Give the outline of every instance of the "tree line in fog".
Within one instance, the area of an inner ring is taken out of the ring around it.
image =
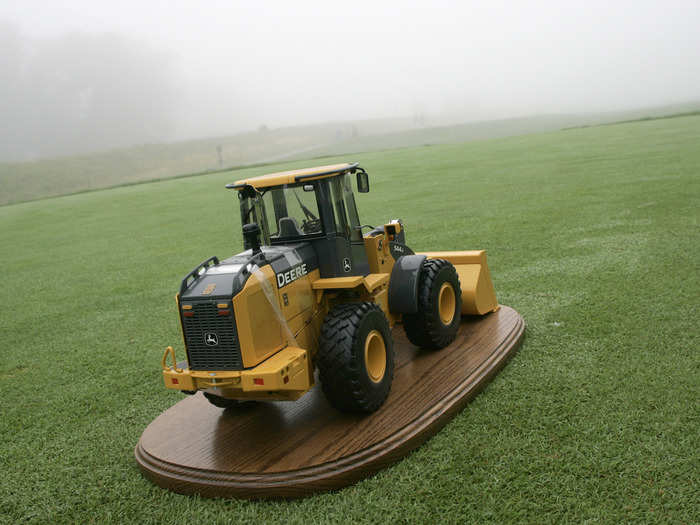
[[[42,157],[75,154],[136,144],[167,140],[173,127],[173,107],[177,89],[177,81],[172,57],[143,43],[118,34],[95,34],[76,32],[46,39],[34,39],[24,36],[15,25],[5,23],[0,26],[0,161],[22,161]]]

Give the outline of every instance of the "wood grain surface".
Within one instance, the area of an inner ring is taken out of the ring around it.
[[[349,485],[397,461],[437,432],[477,394],[498,371],[518,346],[524,334],[524,321],[515,310],[504,306],[482,318],[463,319],[457,339],[448,347],[438,351],[421,350],[408,342],[400,325],[393,329],[396,358],[395,376],[388,399],[378,411],[369,415],[341,414],[328,404],[318,384],[302,398],[294,402],[262,402],[247,408],[224,410],[211,406],[200,393],[184,399],[160,415],[147,427],[135,449],[136,460],[145,475],[158,485],[180,493],[197,494],[208,497],[294,498]]]

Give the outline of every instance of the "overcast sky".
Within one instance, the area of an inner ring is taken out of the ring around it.
[[[146,92],[151,98],[161,85],[169,84],[161,100],[169,100],[168,132],[163,140],[225,134],[255,128],[264,123],[270,127],[323,121],[408,116],[418,112],[453,117],[457,120],[475,120],[542,113],[611,110],[700,99],[700,1],[660,1],[438,2],[326,2],[143,1],[123,0],[105,2],[92,0],[56,1],[23,0],[0,2],[0,31],[18,31],[23,41],[52,43],[70,33],[87,33],[95,37],[109,32],[129,40],[130,49],[144,49],[152,63],[157,56],[158,86]],[[73,61],[81,62],[81,51],[77,48]],[[134,88],[133,97],[140,97],[140,88]]]

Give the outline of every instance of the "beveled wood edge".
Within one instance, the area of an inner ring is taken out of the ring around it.
[[[237,473],[195,469],[174,464],[152,456],[142,447],[140,439],[134,451],[137,462],[144,475],[157,485],[182,494],[198,494],[205,497],[235,497],[253,499],[297,498],[311,495],[316,492],[338,489],[356,482],[398,461],[438,432],[474,397],[480,392],[506,363],[519,347],[524,335],[525,323],[521,316],[514,310],[517,320],[508,335],[478,367],[446,396],[427,411],[397,432],[368,448],[340,459],[312,467],[284,472],[264,474]]]

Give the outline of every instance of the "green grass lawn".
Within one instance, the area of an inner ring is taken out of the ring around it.
[[[435,146],[353,155],[370,173],[373,192],[358,199],[363,222],[376,224],[398,216],[406,222],[408,243],[416,250],[487,249],[499,301],[517,309],[528,323],[524,346],[486,390],[434,438],[395,466],[344,490],[289,502],[209,500],[172,494],[143,479],[133,457],[133,448],[146,425],[181,396],[162,387],[159,359],[167,343],[182,348],[173,296],[183,275],[209,255],[227,256],[242,249],[236,198],[222,185],[278,166],[152,183],[0,207],[0,263],[3,270],[0,363],[0,523],[36,523],[403,522],[697,522],[700,508],[700,363],[697,338],[700,265],[700,117],[686,117],[451,145]],[[279,169],[312,164],[308,161],[279,165]]]

